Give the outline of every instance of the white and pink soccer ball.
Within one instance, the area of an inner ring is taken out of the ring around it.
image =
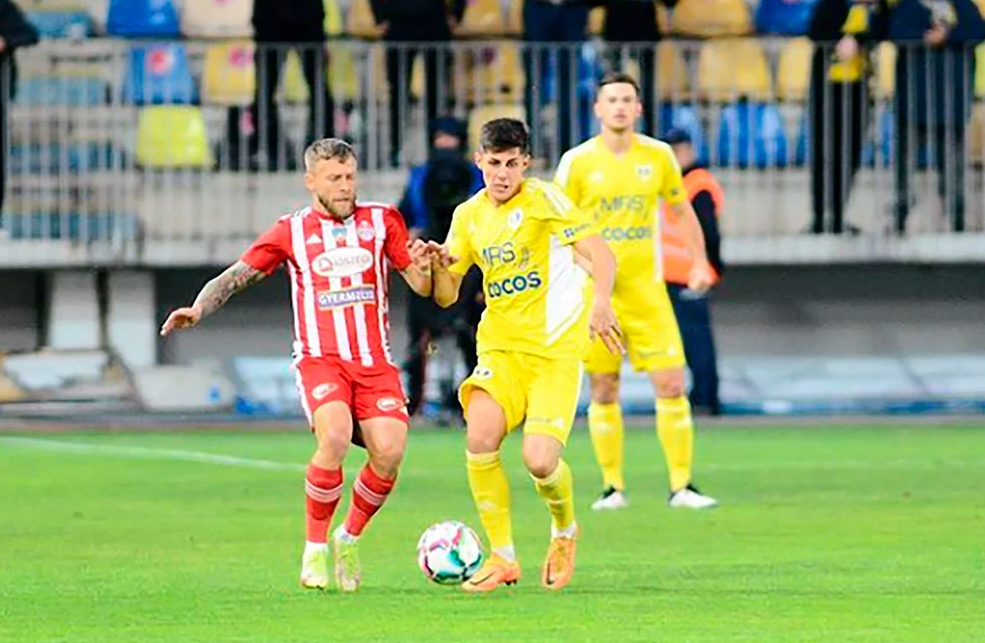
[[[419,567],[427,578],[435,583],[449,585],[460,584],[467,580],[481,567],[484,557],[481,541],[475,532],[462,522],[449,520],[432,525],[420,537],[417,548]]]

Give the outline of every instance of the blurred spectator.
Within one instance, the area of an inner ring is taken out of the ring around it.
[[[2,214],[5,197],[8,118],[8,102],[12,100],[16,93],[17,73],[15,54],[16,48],[38,44],[39,36],[37,30],[28,22],[18,6],[10,0],[0,0],[0,214]]]
[[[391,166],[399,167],[405,113],[401,108],[410,104],[409,95],[414,61],[419,54],[424,58],[426,122],[431,123],[438,116],[439,108],[448,100],[448,61],[443,50],[463,18],[466,0],[412,0],[371,0],[374,18],[388,44],[386,54],[386,73],[391,95],[389,101]],[[414,43],[401,45],[395,43]]]
[[[975,68],[974,46],[985,39],[985,22],[974,0],[899,0],[893,10],[890,23],[890,37],[897,45],[895,106],[896,176],[896,231],[903,234],[911,205],[910,183],[914,151],[929,141],[934,153],[933,161],[938,174],[938,193],[944,202],[944,211],[951,216],[954,231],[964,231],[965,222],[964,179],[965,162],[965,128],[973,95]]]
[[[720,415],[719,384],[717,358],[712,329],[709,294],[690,290],[687,286],[693,261],[682,233],[673,223],[674,217],[663,216],[661,222],[663,266],[664,276],[680,330],[686,360],[692,376],[692,385],[689,397],[693,409],[715,415]],[[699,165],[691,136],[684,130],[675,128],[668,132],[665,139],[672,147],[684,176],[684,186],[702,228],[709,262],[715,272],[716,280],[723,274],[724,266],[721,255],[721,239],[718,220],[724,206],[724,194],[719,184],[709,171]]]
[[[809,37],[816,43],[811,74],[810,109],[811,116],[813,232],[817,234],[828,232],[839,234],[844,230],[844,213],[861,159],[866,124],[869,122],[868,59],[872,44],[885,38],[888,32],[888,7],[885,0],[819,0],[809,26]],[[831,215],[830,223],[825,221],[828,211]]]
[[[634,58],[638,61],[641,96],[643,105],[643,132],[648,135],[655,136],[654,122],[657,105],[655,91],[656,44],[661,38],[657,23],[657,9],[655,0],[590,0],[593,7],[605,7],[606,14],[602,37],[609,43],[634,43],[629,47],[616,47],[613,52],[613,63],[616,68],[622,69],[628,59]],[[678,0],[660,0],[667,8],[672,8],[677,4]]]
[[[256,44],[255,63],[257,77],[255,98],[250,110],[255,131],[250,138],[250,155],[265,153],[268,167],[290,169],[297,163],[292,153],[282,157],[287,149],[280,133],[280,123],[275,96],[283,67],[289,52],[294,48],[300,57],[303,73],[310,91],[309,115],[307,131],[307,140],[332,136],[334,131],[334,102],[327,76],[328,60],[325,44],[326,35],[324,29],[325,14],[322,0],[254,0],[253,23]]]
[[[557,146],[561,152],[571,148],[575,143],[572,130],[576,121],[574,108],[577,103],[573,98],[576,91],[579,53],[577,46],[586,41],[589,6],[585,0],[525,0],[523,7],[523,38],[527,46],[524,51],[524,67],[526,80],[524,97],[528,123],[532,141],[537,145],[543,88],[541,82],[545,78],[552,57],[556,60],[554,93],[556,106],[555,117],[557,121]],[[547,45],[559,43],[560,47],[552,48]]]
[[[432,142],[429,161],[411,169],[410,178],[400,205],[412,237],[445,241],[455,208],[483,188],[481,172],[466,157],[467,125],[455,119],[442,117],[432,125]],[[410,341],[409,355],[405,365],[409,383],[409,412],[413,415],[419,410],[423,400],[427,362],[436,339],[450,335],[455,338],[468,371],[472,371],[477,363],[475,337],[481,310],[481,273],[474,269],[466,275],[458,303],[448,309],[439,308],[431,299],[411,294],[408,322]],[[443,405],[446,410],[459,413],[454,382],[445,387]]]

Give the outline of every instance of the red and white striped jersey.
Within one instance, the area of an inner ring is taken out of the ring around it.
[[[286,264],[292,289],[295,334],[294,353],[296,358],[335,355],[346,361],[358,361],[367,366],[391,361],[388,314],[388,272],[391,265],[402,271],[412,263],[407,248],[408,235],[402,215],[391,205],[372,203],[357,203],[352,215],[345,222],[308,208],[283,217],[257,239],[241,258],[245,263],[269,275],[281,264]]]

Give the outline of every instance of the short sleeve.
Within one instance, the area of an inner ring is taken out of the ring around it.
[[[577,207],[570,200],[556,185],[548,183],[542,183],[543,206],[534,214],[549,224],[552,233],[563,245],[571,245],[595,233],[593,218]]]
[[[396,209],[389,209],[387,213],[385,224],[386,228],[386,235],[384,245],[384,253],[392,265],[399,271],[406,270],[412,262],[407,248],[408,238],[407,228],[402,215]]]
[[[672,151],[668,146],[663,152],[664,157],[662,182],[660,196],[668,205],[674,206],[688,200],[688,196],[684,187],[683,180],[682,171]]]
[[[579,184],[575,177],[574,166],[574,150],[570,150],[562,156],[554,177],[554,184],[558,186],[573,203],[579,203],[581,198]]]
[[[252,267],[268,275],[272,274],[276,268],[286,261],[290,253],[290,218],[281,218],[272,227],[258,237],[248,249],[241,255],[240,260]]]
[[[468,210],[460,206],[455,209],[445,245],[452,256],[457,258],[456,262],[449,267],[449,271],[461,275],[465,275],[473,264],[473,252],[469,232]]]

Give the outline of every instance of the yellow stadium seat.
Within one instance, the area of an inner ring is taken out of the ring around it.
[[[459,31],[460,35],[473,36],[500,35],[505,32],[505,25],[502,13],[500,0],[473,0],[467,4]]]
[[[345,26],[341,10],[336,0],[324,0],[323,4],[325,13],[324,30],[329,37],[336,37],[342,35],[345,30]]]
[[[369,0],[352,0],[348,13],[346,21],[346,32],[355,37],[376,39],[378,36],[378,31]]]
[[[469,117],[469,141],[471,149],[476,149],[478,146],[482,125],[486,122],[498,118],[516,118],[521,120],[525,120],[525,115],[524,110],[520,105],[506,104],[492,104],[479,106],[472,110]]]
[[[252,21],[253,0],[184,0],[181,12],[181,30],[184,35],[192,37],[209,38],[229,37],[236,38],[249,37],[253,35]]]
[[[657,9],[657,24],[659,33],[666,36],[672,34],[673,29],[671,16],[669,10],[662,4],[658,4]]]
[[[976,63],[975,84],[975,98],[985,97],[985,43],[977,45],[975,52]]]
[[[970,159],[976,166],[980,166],[985,163],[985,103],[978,102],[973,105],[972,117],[970,125],[969,140],[968,146]]]
[[[659,43],[657,47],[657,63],[656,80],[658,97],[662,99],[681,99],[689,96],[690,82],[687,66],[680,50],[674,42],[665,40]]]
[[[698,61],[697,81],[701,98],[718,102],[730,102],[741,96],[754,100],[770,100],[772,83],[767,58],[761,45],[755,38],[731,38],[708,41],[702,46]]]
[[[310,95],[309,87],[305,78],[300,58],[295,50],[291,50],[288,54],[281,70],[279,91],[278,97],[280,101],[291,103],[303,103],[308,102]]]
[[[872,80],[876,96],[880,99],[889,99],[895,95],[895,68],[897,52],[895,45],[889,42],[883,42],[876,49],[874,53],[875,61],[875,68]]]
[[[702,37],[740,36],[752,33],[753,25],[751,12],[745,0],[681,0],[671,15],[672,32],[682,35]]]
[[[806,100],[809,92],[813,50],[813,43],[807,38],[795,38],[788,41],[780,52],[777,75],[777,95],[779,100],[801,102]]]
[[[202,113],[198,108],[190,106],[153,106],[141,109],[138,121],[136,156],[137,164],[146,168],[208,168],[213,166],[214,160],[207,137],[204,119]]]
[[[346,43],[334,42],[329,44],[329,81],[335,98],[343,100],[355,100],[358,96],[359,77],[355,61],[352,52]]]
[[[507,16],[507,33],[513,35],[520,35],[523,31],[522,17],[524,0],[510,0],[510,3]]]
[[[591,10],[589,14],[588,31],[590,35],[599,36],[602,34],[604,26],[606,14],[606,11],[604,7],[596,7]]]
[[[511,102],[522,100],[523,76],[518,45],[512,42],[504,41],[493,47],[472,51],[466,57],[463,71],[456,68],[453,76],[457,82],[464,81],[465,93],[469,102],[473,104]]]
[[[205,53],[203,72],[203,97],[207,103],[226,105],[243,105],[251,103],[254,97],[256,80],[253,41],[241,40],[210,44]]]

